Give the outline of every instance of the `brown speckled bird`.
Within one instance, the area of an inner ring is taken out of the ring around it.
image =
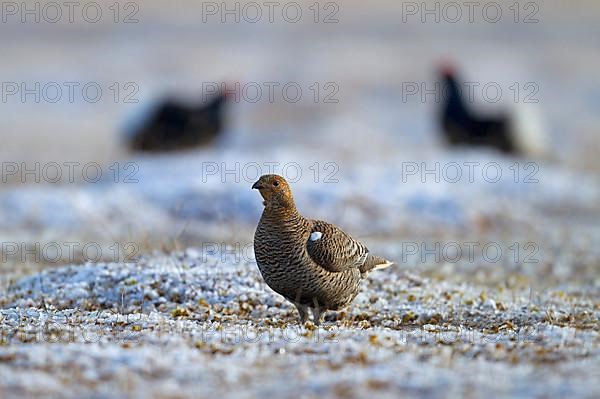
[[[361,280],[367,276],[370,271],[385,268],[393,264],[390,261],[370,254],[366,246],[351,237],[337,227],[324,221],[306,219],[297,211],[288,182],[280,176],[271,174],[262,176],[251,188],[259,190],[263,198],[265,207],[254,236],[254,250],[258,267],[266,283],[276,292],[282,295],[296,306],[302,323],[308,319],[308,308],[312,309],[314,323],[319,325],[323,311],[341,309],[350,304],[359,292]]]

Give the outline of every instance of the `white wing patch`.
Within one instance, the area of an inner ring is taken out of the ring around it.
[[[310,241],[314,241],[313,242],[318,240],[321,239],[322,235],[322,233],[317,231],[318,232],[312,232],[310,236]]]

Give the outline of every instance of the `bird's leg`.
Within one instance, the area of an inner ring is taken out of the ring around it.
[[[297,301],[293,302],[297,309],[299,314],[301,324],[305,324],[305,323],[308,319],[308,313],[307,306],[303,305],[300,305],[301,294],[301,290],[299,288],[296,292],[296,300]]]
[[[318,326],[321,323],[324,311],[324,310],[319,304],[315,297],[313,300],[314,305],[315,305],[312,309],[313,316],[313,320],[314,324]]]
[[[300,319],[301,324],[304,324],[308,319],[308,315],[307,306],[298,304],[299,303],[294,303],[298,311]]]

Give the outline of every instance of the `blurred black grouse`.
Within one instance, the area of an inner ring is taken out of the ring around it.
[[[476,115],[468,108],[460,90],[459,84],[451,67],[446,66],[441,69],[442,81],[442,105],[440,123],[444,134],[450,145],[484,146],[491,147],[506,153],[518,153],[516,144],[512,134],[510,121],[506,116],[502,115],[495,118]]]
[[[138,151],[161,152],[180,150],[204,145],[210,143],[220,134],[224,127],[224,110],[227,99],[227,94],[220,93],[208,102],[195,105],[187,105],[172,99],[167,99],[150,114],[148,119],[142,123],[140,127],[132,132],[129,145],[131,150]]]

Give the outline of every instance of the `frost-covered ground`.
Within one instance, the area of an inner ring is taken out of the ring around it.
[[[522,289],[500,287],[488,290],[466,283],[458,284],[407,275],[395,270],[374,275],[349,311],[329,314],[323,327],[298,326],[295,309],[265,287],[253,262],[230,255],[206,255],[191,249],[186,252],[140,259],[137,263],[83,265],[51,270],[19,281],[2,300],[2,344],[0,354],[1,387],[8,396],[121,397],[257,397],[274,395],[280,397],[363,397],[368,394],[389,397],[459,397],[472,396],[517,397],[596,397],[600,392],[595,376],[599,368],[598,299],[559,291],[530,292]]]
[[[307,215],[332,220],[366,242],[371,249],[398,261],[397,267],[372,274],[352,308],[328,315],[324,326],[298,326],[295,309],[264,285],[253,258],[252,233],[261,211],[259,195],[250,189],[251,181],[202,173],[202,164],[215,166],[200,152],[153,161],[137,158],[139,183],[102,183],[55,188],[21,187],[1,193],[2,209],[11,209],[2,222],[6,242],[25,242],[25,250],[40,242],[38,261],[31,252],[11,252],[3,266],[4,292],[0,297],[0,391],[4,397],[256,397],[274,395],[281,397],[362,397],[376,394],[383,397],[598,397],[600,389],[596,376],[600,370],[599,208],[600,187],[596,177],[540,163],[536,183],[515,183],[510,167],[518,161],[521,169],[526,161],[475,152],[421,154],[420,163],[496,162],[507,177],[492,184],[481,176],[455,183],[407,174],[414,161],[396,162],[393,155],[363,166],[339,160],[334,183],[317,182],[307,173],[293,185],[299,207]],[[255,159],[294,160],[312,173],[305,150],[272,149],[261,159],[261,150],[249,154],[234,147],[217,162],[248,164]],[[85,262],[86,254],[76,254],[72,266],[58,267],[54,243],[68,256],[66,241],[84,245],[97,242],[109,263]]]
[[[0,26],[0,42],[10,55],[0,65],[4,81],[96,81],[109,95],[97,103],[13,101],[11,96],[0,108],[2,174],[10,183],[0,189],[0,398],[44,397],[366,397],[546,397],[595,398],[600,396],[600,181],[598,174],[599,95],[598,6],[540,2],[539,23],[421,24],[418,17],[402,24],[401,3],[389,2],[380,8],[358,2],[341,3],[338,24],[239,24],[201,23],[201,4],[140,2],[139,24],[22,24],[11,19]],[[329,313],[323,326],[298,326],[295,310],[263,284],[253,258],[252,235],[261,211],[261,199],[250,187],[259,174],[273,171],[291,180],[298,207],[306,216],[335,222],[376,252],[397,261],[397,266],[371,275],[353,306],[340,313]],[[550,148],[550,159],[509,158],[484,150],[448,150],[440,142],[433,117],[437,104],[402,95],[404,83],[434,84],[434,64],[442,58],[456,59],[468,80],[499,83],[506,93],[500,104],[477,104],[491,108],[510,108],[511,84],[533,82],[539,86],[539,103],[534,105]],[[194,96],[203,83],[225,79],[252,82],[298,82],[307,94],[298,102],[241,101],[230,106],[228,130],[214,147],[174,155],[136,156],[122,152],[118,131],[160,94],[172,90]],[[41,169],[56,161],[64,175],[59,184],[10,173],[6,167],[35,168],[36,161]],[[112,101],[110,87],[116,81],[137,83],[139,104]],[[309,88],[314,82],[338,84],[337,103],[313,102]],[[86,183],[81,167],[97,161],[103,177]],[[65,162],[80,162],[70,183]],[[43,56],[44,63],[31,62],[31,53]]]

